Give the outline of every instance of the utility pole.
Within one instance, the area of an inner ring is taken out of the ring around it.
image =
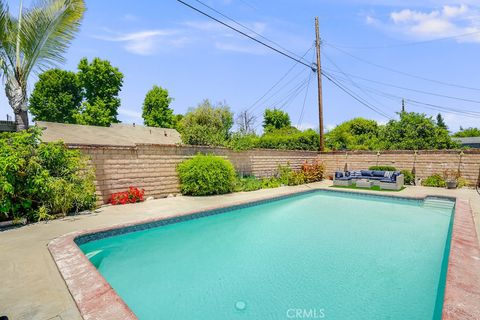
[[[315,18],[316,38],[316,45],[317,71],[318,93],[318,98],[319,120],[319,128],[320,144],[319,151],[322,152],[324,151],[324,137],[323,114],[323,106],[322,83],[321,61],[320,46],[320,39],[319,24],[318,17]]]
[[[402,113],[406,112],[405,111],[405,100],[406,99],[402,98]]]

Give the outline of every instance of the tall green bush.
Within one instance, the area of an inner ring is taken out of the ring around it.
[[[228,106],[222,103],[215,105],[211,104],[209,100],[204,100],[197,108],[189,110],[181,120],[178,126],[182,139],[185,144],[196,145],[208,145],[212,146],[225,145],[230,137],[230,130],[233,125],[233,114]]]
[[[86,157],[82,157],[79,151],[68,149],[62,142],[50,143],[41,143],[39,139],[40,130],[34,127],[30,130],[16,133],[6,133],[0,134],[0,211],[3,216],[2,219],[18,219],[25,218],[29,221],[36,221],[51,218],[59,214],[65,215],[70,212],[91,209],[96,203],[93,171],[87,167]]]
[[[188,195],[199,196],[231,193],[235,189],[236,175],[235,170],[231,162],[221,157],[210,155],[203,155],[199,154],[192,158],[184,161],[177,166],[177,170],[179,177],[181,190],[182,194]]]

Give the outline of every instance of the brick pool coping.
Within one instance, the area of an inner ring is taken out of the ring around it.
[[[94,234],[103,234],[108,237],[112,231],[125,230],[129,232],[146,229],[166,224],[222,213],[241,207],[252,206],[293,196],[314,192],[319,190],[338,193],[352,193],[375,197],[400,198],[415,200],[423,200],[428,197],[407,197],[400,195],[389,195],[366,193],[347,190],[337,191],[321,189],[314,189],[306,191],[295,191],[283,195],[262,197],[255,200],[248,200],[197,210],[188,211],[159,218],[148,219],[99,229],[78,231],[64,235],[51,241],[47,246],[84,320],[97,319],[122,319],[129,320],[138,319],[131,310],[79,248],[76,242],[83,237],[87,238]],[[457,320],[480,319],[480,248],[475,228],[472,210],[467,200],[437,196],[432,196],[436,198],[447,198],[456,201],[449,256],[446,284],[442,314],[442,320]]]

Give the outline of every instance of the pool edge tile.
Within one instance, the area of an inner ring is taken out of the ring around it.
[[[442,314],[442,319],[447,320],[459,320],[480,319],[480,248],[474,223],[473,212],[468,201],[461,199],[457,199],[456,203],[448,267]]]
[[[321,191],[362,195],[370,197],[392,198],[414,200],[424,200],[430,196],[419,197],[398,195],[379,195],[345,190],[341,191],[315,188],[310,190],[294,191],[277,196],[267,196],[251,201],[240,201],[208,208],[183,212],[166,217],[149,219],[92,230],[77,231],[60,237],[53,240],[48,244],[48,248],[84,320],[97,319],[122,319],[129,320],[138,319],[132,311],[81,251],[79,245],[86,242],[111,236],[189,220],[227,212],[231,210],[258,205],[295,196]],[[478,244],[476,231],[474,226],[472,210],[468,201],[454,197],[433,196],[456,201],[448,268],[442,315],[442,319],[449,320],[480,319],[480,248]],[[465,273],[471,275],[473,270],[475,279],[465,279]],[[84,276],[90,281],[77,281]]]

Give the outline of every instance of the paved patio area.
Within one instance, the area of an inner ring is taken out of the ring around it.
[[[47,244],[52,240],[60,236],[73,231],[96,229],[169,215],[193,210],[199,210],[217,205],[245,201],[252,201],[269,196],[273,197],[312,188],[318,189],[330,187],[331,181],[293,187],[286,187],[210,197],[181,197],[153,200],[133,205],[103,207],[94,214],[74,217],[70,217],[45,223],[38,223],[16,229],[0,232],[0,316],[6,315],[11,319],[37,319],[41,320],[54,319],[82,319],[47,248]],[[441,195],[458,197],[470,201],[475,217],[477,231],[480,235],[480,197],[474,189],[449,190],[436,188],[414,187],[409,187],[400,192],[387,192],[388,195],[409,196]],[[379,193],[374,191],[359,190],[363,192]]]

